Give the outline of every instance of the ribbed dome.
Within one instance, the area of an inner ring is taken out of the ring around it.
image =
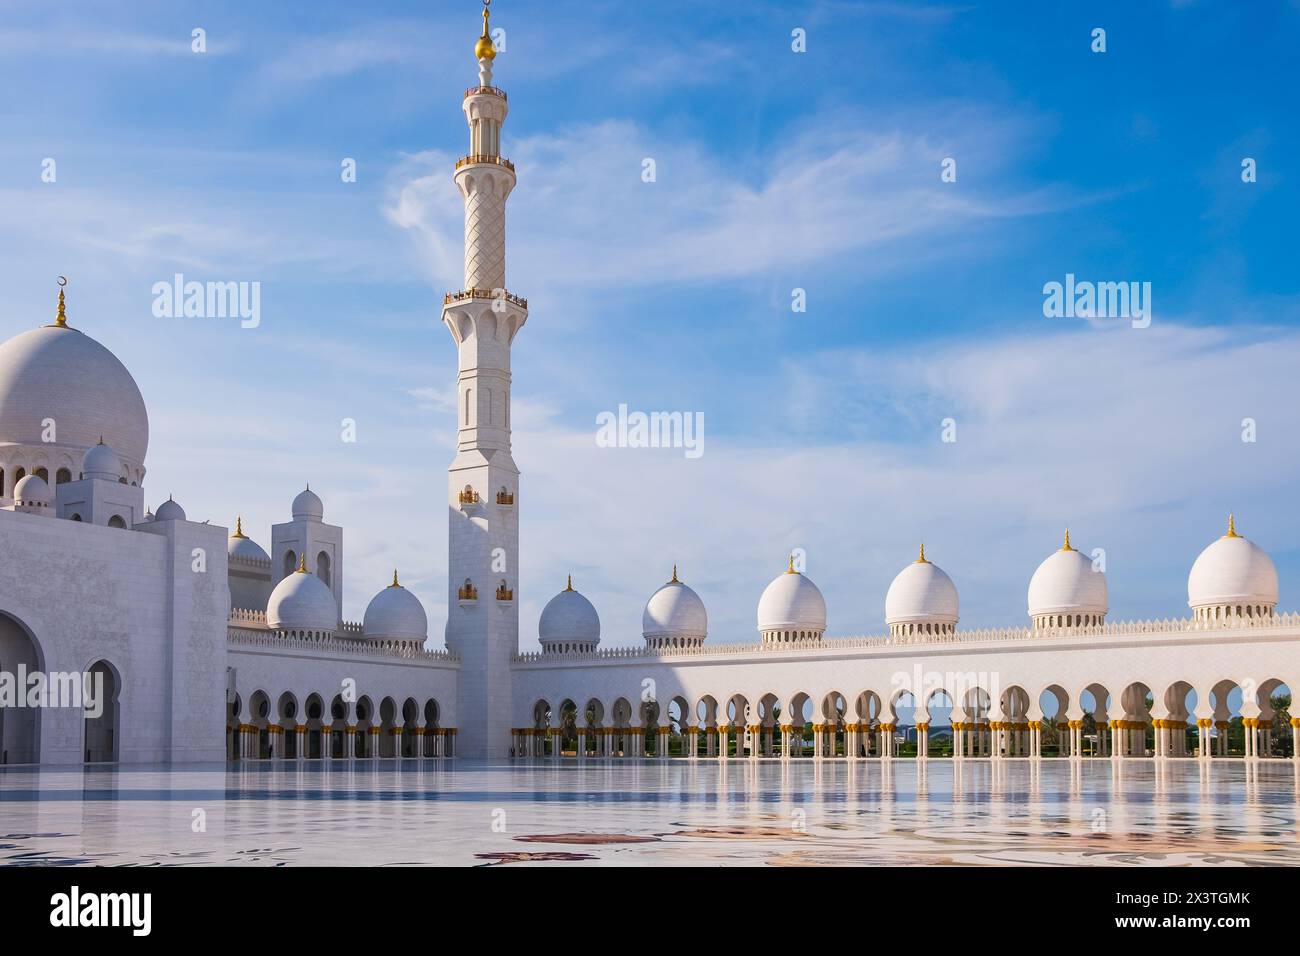
[[[148,418],[143,398],[131,374],[109,350],[77,329],[54,325],[30,330],[0,344],[0,444],[43,446],[44,419],[53,419],[57,426],[55,447],[71,447],[83,451],[96,445],[102,439],[135,467],[143,464],[148,444]]]
[[[363,633],[366,638],[424,642],[427,637],[427,615],[419,599],[411,592],[398,584],[395,572],[393,584],[378,592],[367,605],[363,620]]]
[[[825,600],[818,587],[805,575],[794,570],[792,565],[787,571],[780,574],[769,583],[760,597],[757,609],[757,629],[765,635],[775,632],[794,632],[798,634],[820,637],[825,630],[827,617]]]
[[[306,520],[319,521],[323,519],[323,504],[320,498],[308,488],[294,498],[291,508],[293,520]]]
[[[237,529],[228,537],[228,557],[233,558],[265,562],[269,562],[269,555],[252,539],[242,533],[242,518],[238,518],[237,523]]]
[[[555,645],[576,645],[583,650],[595,649],[600,637],[600,621],[596,609],[586,597],[571,587],[571,579],[569,587],[555,595],[542,610],[538,626],[539,641],[546,650]]]
[[[301,564],[300,569],[282,579],[271,592],[267,607],[267,623],[271,628],[279,630],[302,630],[334,633],[338,624],[338,608],[329,587],[313,574],[301,569]]]
[[[155,514],[155,520],[186,520],[186,513],[180,505],[169,497],[169,499],[161,504]]]
[[[908,565],[894,578],[887,592],[885,605],[886,623],[893,630],[896,625],[939,625],[948,630],[954,628],[959,618],[959,599],[957,590],[951,578],[937,565],[925,559],[923,548],[920,558]]]
[[[1104,573],[1095,569],[1091,558],[1070,546],[1068,531],[1064,546],[1043,561],[1032,576],[1028,591],[1028,608],[1030,616],[1040,625],[1068,626],[1099,624],[1108,610],[1108,590]]]
[[[87,478],[118,480],[121,476],[121,461],[115,450],[110,446],[101,442],[88,449],[82,459],[82,477]]]
[[[1263,605],[1271,608],[1278,601],[1278,580],[1275,567],[1268,554],[1252,542],[1236,533],[1235,522],[1230,525],[1229,534],[1219,538],[1202,551],[1194,563],[1188,578],[1189,607],[1196,608],[1212,606]]]
[[[18,481],[14,488],[14,500],[19,505],[33,505],[48,506],[54,498],[48,483],[37,474],[29,474]]]
[[[676,646],[697,645],[705,639],[707,632],[707,614],[703,602],[691,588],[676,579],[676,569],[672,580],[657,590],[649,599],[643,613],[643,636],[651,646]]]

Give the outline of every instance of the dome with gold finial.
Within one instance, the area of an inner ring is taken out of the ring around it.
[[[538,639],[545,653],[590,653],[596,650],[600,639],[600,621],[596,609],[588,599],[573,588],[571,574],[565,589],[554,596],[543,609],[538,624]]]
[[[765,643],[785,643],[821,639],[827,626],[827,612],[825,600],[818,587],[804,573],[794,568],[794,556],[790,555],[786,570],[774,578],[763,591],[757,606],[757,627]]]
[[[269,563],[270,559],[265,550],[252,539],[244,534],[242,530],[242,517],[238,515],[236,529],[228,536],[228,558],[235,560],[250,561],[260,563]]]
[[[1274,564],[1266,552],[1236,531],[1235,516],[1230,515],[1226,533],[1203,550],[1193,564],[1188,581],[1188,602],[1198,622],[1210,624],[1219,623],[1237,624],[1263,617],[1272,617],[1278,598],[1278,578]]]
[[[44,456],[60,456],[74,473],[83,455],[102,441],[117,450],[130,483],[141,483],[149,433],[148,416],[140,390],[128,370],[107,348],[67,322],[66,305],[61,286],[54,322],[22,333],[0,344],[0,450],[27,448]]]
[[[269,597],[266,610],[267,625],[273,629],[301,633],[311,636],[324,636],[333,634],[338,628],[338,608],[331,589],[314,574],[307,570],[304,556],[295,572],[288,574],[275,586]]]
[[[490,36],[489,25],[489,15],[488,3],[484,2],[483,19],[483,32],[477,41],[475,47],[475,58],[479,60],[494,60],[497,52]]]
[[[398,640],[420,642],[427,640],[427,615],[420,600],[409,590],[399,583],[397,572],[394,568],[392,583],[377,593],[368,604],[363,617],[363,636],[370,639]]]
[[[1036,628],[1090,627],[1102,625],[1108,610],[1108,589],[1104,573],[1091,558],[1073,547],[1067,528],[1062,547],[1043,561],[1032,576],[1028,591],[1028,610]]]
[[[905,567],[892,581],[887,593],[885,604],[886,622],[892,637],[904,637],[921,634],[952,634],[959,619],[959,601],[957,589],[948,574],[926,558],[924,543],[921,544],[918,558]]]
[[[672,579],[652,594],[643,610],[643,636],[648,647],[664,649],[695,647],[701,646],[707,635],[707,614],[704,604],[696,592],[678,579],[676,566],[674,565]]]

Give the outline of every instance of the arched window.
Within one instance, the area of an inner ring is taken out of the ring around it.
[[[44,481],[48,483],[49,480],[48,469],[42,466],[36,469],[34,473]]]
[[[330,557],[324,550],[318,553],[317,561],[316,574],[327,586],[331,586],[331,580]]]
[[[74,513],[70,516],[70,520],[78,522],[83,521],[79,513]]]
[[[113,528],[126,529],[126,521],[119,515],[114,514],[108,521],[108,526]]]
[[[59,468],[56,473],[56,484],[66,483],[72,480],[70,470],[65,467],[63,468]]]
[[[291,574],[297,569],[297,557],[293,550],[288,550],[285,555],[283,564],[285,577]]]
[[[26,468],[20,467],[14,472],[14,487],[16,488],[17,483],[26,476]]]
[[[5,485],[4,483],[5,473],[3,468],[0,468],[0,496],[4,496]]]

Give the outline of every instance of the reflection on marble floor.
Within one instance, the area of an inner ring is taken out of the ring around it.
[[[511,763],[359,761],[352,765],[260,762],[244,767],[0,768],[0,861],[6,864],[491,865],[939,865],[1076,864],[1300,865],[1296,831],[1300,769],[1290,761],[1097,759],[1078,761],[812,761]]]

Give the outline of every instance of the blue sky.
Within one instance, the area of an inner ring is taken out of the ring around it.
[[[961,591],[963,626],[1022,624],[1028,577],[1070,524],[1078,546],[1106,548],[1113,620],[1185,614],[1187,569],[1228,513],[1279,562],[1284,607],[1295,607],[1300,333],[1294,224],[1298,219],[1296,3],[925,4],[896,2],[603,4],[496,0],[492,21],[507,31],[495,78],[511,95],[503,149],[520,167],[508,220],[508,284],[532,305],[514,352],[516,455],[520,468],[522,643],[534,643],[536,614],[570,571],[601,612],[606,644],[639,643],[639,607],[676,562],[710,607],[712,641],[752,640],[757,594],[797,546],[828,599],[832,634],[879,633],[886,587],[922,540]],[[71,322],[112,348],[135,374],[151,411],[148,499],[174,494],[194,518],[244,525],[262,544],[306,480],[347,533],[346,616],[356,618],[395,564],[426,604],[437,641],[445,618],[445,472],[453,445],[454,348],[438,317],[442,292],[459,286],[461,213],[449,170],[468,145],[459,95],[475,81],[479,4],[457,3],[0,4],[0,336],[50,320],[56,274],[68,274]],[[262,324],[153,317],[151,286],[179,271],[189,279],[262,282]],[[1153,324],[1044,318],[1042,286],[1065,277],[1152,283]],[[703,412],[706,454],[595,447],[595,416],[618,407]],[[341,419],[357,419],[358,443],[340,442]],[[340,182],[342,158],[358,160],[358,182]],[[1241,182],[1242,157],[1257,159],[1258,182]],[[1258,421],[1258,442],[1239,440],[1244,417]],[[1092,28],[1107,30],[1107,52],[1090,52]],[[40,182],[42,159],[57,160],[57,183]],[[957,159],[957,182],[939,181],[944,157]],[[206,29],[208,52],[190,52],[193,28]],[[793,288],[806,289],[808,312],[790,312]],[[957,420],[958,442],[939,441],[945,417]],[[790,51],[792,29],[807,31],[807,53]],[[641,182],[644,158],[656,159],[657,182]]]

